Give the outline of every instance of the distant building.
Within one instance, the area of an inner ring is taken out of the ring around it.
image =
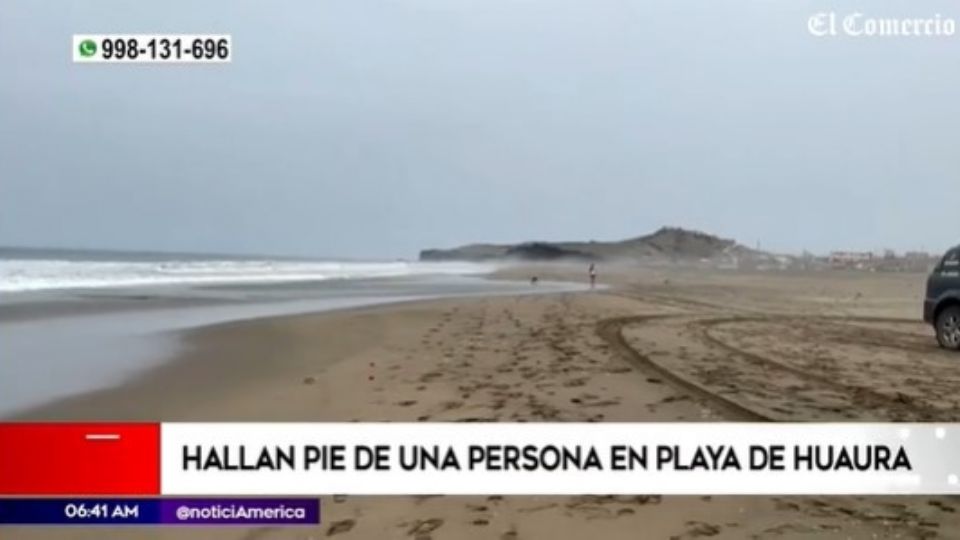
[[[830,253],[829,260],[831,267],[841,269],[862,269],[870,266],[874,258],[874,254],[869,252],[835,251]]]
[[[929,253],[916,251],[906,252],[904,256],[904,267],[905,271],[924,272],[931,271],[938,262],[938,257]]]

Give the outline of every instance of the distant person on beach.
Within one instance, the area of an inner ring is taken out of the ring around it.
[[[591,263],[588,270],[591,290],[595,287],[596,277],[597,274],[595,264]]]
[[[531,285],[537,285],[539,279],[538,276],[532,276],[530,280]]]

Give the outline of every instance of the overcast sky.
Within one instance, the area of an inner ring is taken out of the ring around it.
[[[960,240],[960,36],[917,38],[815,38],[807,32],[807,18],[821,10],[888,16],[960,17],[956,1],[564,0],[109,1],[39,2],[35,0],[2,0],[0,12],[0,244],[363,257],[411,257],[422,247],[444,247],[478,241],[617,239],[645,234],[665,224],[695,228],[778,251],[891,248],[940,250]],[[72,33],[230,33],[234,41],[234,61],[226,65],[72,65]]]

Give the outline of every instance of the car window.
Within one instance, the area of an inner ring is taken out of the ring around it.
[[[940,267],[943,270],[955,270],[960,268],[960,249],[955,249],[948,251],[941,262]]]

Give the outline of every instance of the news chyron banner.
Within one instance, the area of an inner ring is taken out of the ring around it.
[[[485,494],[714,494],[960,494],[960,424],[840,423],[233,423],[67,424],[0,424],[0,496],[112,496],[145,497],[266,496]]]

